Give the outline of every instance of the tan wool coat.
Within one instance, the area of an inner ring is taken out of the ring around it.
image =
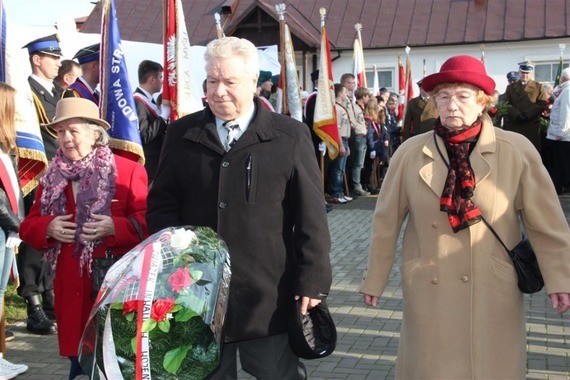
[[[410,138],[396,152],[392,160],[374,212],[373,229],[368,263],[360,292],[381,297],[388,280],[395,256],[397,239],[404,219],[408,218],[403,240],[401,273],[403,292],[403,320],[397,361],[396,378],[408,380],[419,379],[524,379],[526,366],[525,318],[522,293],[518,290],[516,275],[509,257],[486,226],[481,222],[454,234],[443,211],[439,211],[439,201],[447,174],[447,169],[435,146],[433,132]],[[469,158],[477,180],[473,199],[508,247],[514,247],[521,239],[517,216],[521,216],[528,236],[535,250],[546,284],[546,293],[570,292],[570,231],[554,188],[537,152],[524,136],[492,127],[491,119],[485,116],[484,124],[479,140]],[[448,162],[443,141],[437,136],[439,147]]]

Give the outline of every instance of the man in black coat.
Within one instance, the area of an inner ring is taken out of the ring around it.
[[[330,240],[318,168],[307,127],[291,118],[267,111],[254,96],[259,69],[257,48],[247,40],[234,37],[213,40],[207,47],[205,55],[206,64],[208,105],[205,110],[184,117],[170,124],[154,183],[149,193],[147,218],[149,231],[153,233],[169,226],[191,225],[213,227],[227,244],[230,254],[232,274],[228,308],[224,328],[224,347],[221,366],[213,378],[237,378],[236,353],[239,349],[242,368],[257,378],[301,379],[306,376],[303,365],[288,345],[287,326],[296,298],[302,298],[302,311],[315,306],[329,293],[332,277],[329,254]]]

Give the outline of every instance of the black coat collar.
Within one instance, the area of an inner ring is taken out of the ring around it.
[[[232,149],[239,150],[250,145],[265,141],[271,140],[279,136],[279,132],[274,124],[274,119],[269,111],[265,109],[259,100],[254,98],[255,108],[254,117],[246,130]],[[203,145],[222,154],[226,153],[220,141],[215,121],[215,117],[208,105],[197,117],[194,121],[198,127],[189,126],[183,137],[189,140]]]

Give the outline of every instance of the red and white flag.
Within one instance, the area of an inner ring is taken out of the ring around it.
[[[337,158],[339,151],[339,135],[334,105],[335,103],[334,88],[332,70],[332,65],[330,53],[330,48],[325,25],[322,19],[321,34],[320,63],[319,69],[320,73],[318,83],[318,91],[316,97],[313,126],[313,129],[320,139],[324,141],[327,147],[328,154],[331,159]]]
[[[280,28],[281,42],[280,46],[281,52],[281,70],[279,80],[277,93],[276,112],[281,113],[288,114],[293,118],[302,122],[303,111],[302,113],[302,105],[299,82],[295,59],[295,53],[290,32],[287,23],[285,22],[283,13],[285,9],[284,3],[276,7],[280,13]]]
[[[196,96],[196,92],[191,90],[197,85],[191,82],[191,68],[193,63],[190,49],[190,45],[185,22],[181,1],[179,0],[164,0],[163,12],[164,16],[164,77],[162,99],[163,106],[170,107],[170,120],[173,121],[183,116],[203,109],[202,100],[200,96]]]
[[[353,48],[353,73],[355,77],[357,87],[367,87],[367,83],[366,79],[364,57],[362,46],[361,30],[362,26],[359,23],[355,25],[356,31],[356,35]]]
[[[398,107],[398,114],[397,118],[399,122],[403,116],[404,112],[404,102],[406,90],[406,75],[404,67],[401,61],[401,58],[398,54],[398,66],[399,88],[399,99],[400,99]]]
[[[373,65],[374,76],[373,81],[373,85],[372,92],[373,96],[377,96],[380,95],[379,88],[379,79],[378,75],[377,66],[375,65]]]

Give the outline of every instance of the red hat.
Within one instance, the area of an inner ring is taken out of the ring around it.
[[[441,67],[440,71],[423,78],[422,87],[425,91],[429,92],[433,90],[437,85],[445,83],[467,83],[475,86],[481,89],[488,95],[492,95],[496,85],[494,80],[487,75],[484,65],[479,59],[471,56],[464,55],[460,55],[449,58]]]

